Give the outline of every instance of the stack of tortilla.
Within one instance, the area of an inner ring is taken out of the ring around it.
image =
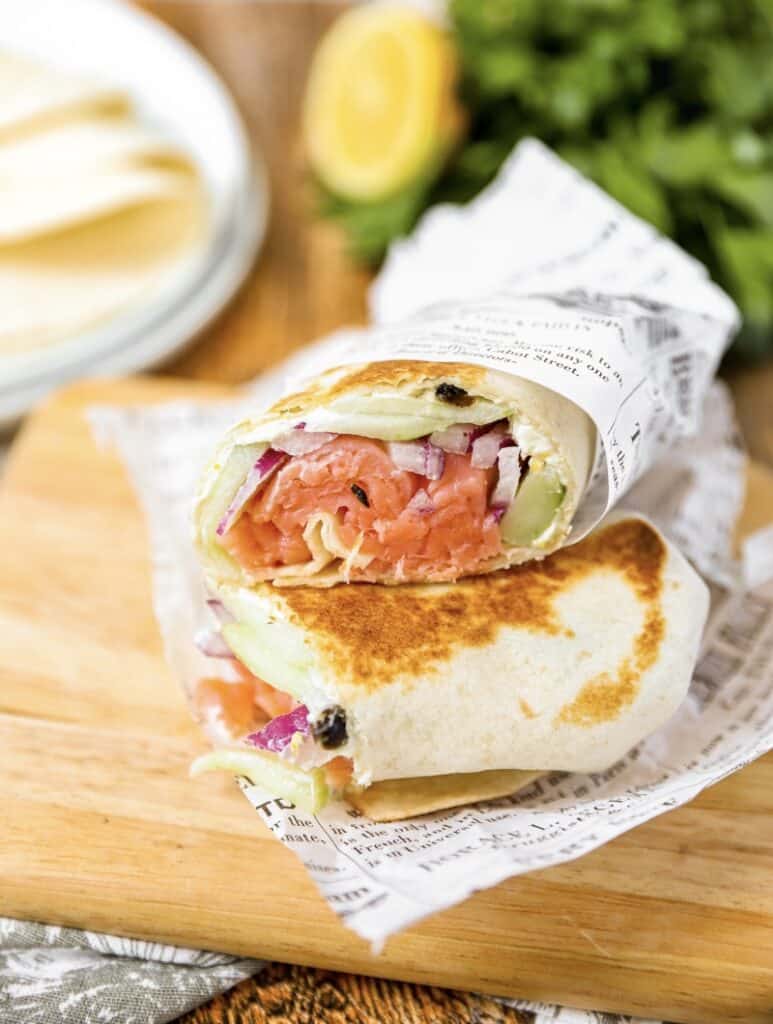
[[[128,96],[118,89],[64,73],[20,56],[0,53],[0,350],[0,356],[23,353],[59,342],[110,318],[156,291],[189,257],[202,234],[206,219],[205,191],[193,161],[176,145],[138,120]]]

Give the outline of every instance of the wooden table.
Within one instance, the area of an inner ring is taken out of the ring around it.
[[[232,88],[252,137],[267,163],[271,188],[271,219],[266,244],[258,263],[237,300],[196,346],[166,371],[177,376],[234,383],[255,375],[304,343],[344,323],[363,322],[366,318],[365,293],[370,276],[347,260],[343,241],[336,229],[313,218],[313,199],[305,175],[298,128],[299,107],[308,60],[321,33],[344,5],[333,3],[278,2],[248,3],[227,0],[171,1],[151,0],[143,6],[179,31],[206,55]],[[277,1021],[316,1024],[355,1022],[382,1024],[425,1021],[472,1022],[526,1021],[530,1018],[484,997],[295,967],[276,965],[181,1019],[186,1024]],[[740,415],[753,455],[773,465],[773,371],[735,373],[731,382],[739,402]]]

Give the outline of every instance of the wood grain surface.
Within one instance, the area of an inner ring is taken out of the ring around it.
[[[13,664],[15,678],[2,703],[36,724],[43,752],[52,735],[64,734],[69,753],[62,766],[43,759],[38,777],[17,779],[22,795],[3,809],[8,841],[20,844],[9,865],[22,873],[18,883],[5,871],[4,892],[17,913],[83,924],[82,898],[95,894],[99,910],[88,918],[94,927],[152,935],[159,915],[167,919],[175,896],[182,901],[167,937],[184,942],[211,893],[222,902],[223,885],[207,886],[195,866],[202,861],[235,878],[265,848],[265,837],[240,797],[224,783],[203,789],[186,783],[185,761],[201,744],[161,660],[148,595],[144,535],[128,488],[113,463],[84,446],[84,426],[75,413],[85,394],[64,398],[54,419],[31,424],[12,459],[12,484],[22,503],[3,527],[14,537],[18,521],[35,522],[53,496],[60,518],[40,522],[60,550],[70,550],[76,517],[87,524],[112,516],[112,551],[97,553],[77,549],[25,592],[5,596],[1,613],[35,650],[30,664],[20,665],[17,650],[0,650],[0,665]],[[537,996],[654,1014],[656,1004],[677,1019],[701,1021],[680,990],[698,984],[715,1006],[727,1006],[728,977],[715,969],[710,950],[726,942],[741,975],[736,1011],[713,1019],[770,1020],[773,981],[749,985],[772,945],[751,877],[735,861],[750,851],[753,864],[764,864],[769,850],[759,845],[753,822],[768,825],[759,808],[773,788],[773,766],[767,761],[705,794],[697,804],[663,820],[664,830],[621,841],[611,860],[602,852],[557,874],[476,897],[458,915],[450,941],[440,921],[420,928],[418,940],[400,940],[404,977],[425,978],[448,957],[463,964],[492,914],[505,934],[501,943],[487,941],[484,961],[465,970],[463,985],[474,988],[495,988],[486,962],[513,957],[509,988]],[[320,33],[338,12],[338,4],[158,0],[141,5],[187,36],[216,66],[236,95],[250,134],[269,168],[272,216],[265,248],[242,293],[214,327],[169,372],[192,379],[237,382],[254,375],[305,342],[343,323],[364,321],[368,275],[349,263],[337,230],[314,220],[298,134],[299,101],[308,60]],[[327,1022],[516,1021],[519,1016],[488,999],[398,982],[277,965],[184,1018],[186,1022]],[[377,971],[400,968],[369,962],[360,944],[342,934],[284,850],[272,848],[267,866],[279,875],[279,885],[263,895],[268,904],[291,883],[301,910],[315,906],[331,966]],[[739,374],[736,384],[742,416],[754,453],[773,462],[773,375]],[[108,784],[99,771],[114,758],[115,734],[101,746],[89,740],[89,723],[112,718],[130,733],[146,763],[140,779],[126,762]],[[126,853],[140,836],[146,856],[177,876],[189,869],[191,879],[171,894],[162,884],[142,888],[143,864]],[[131,578],[100,598],[109,625],[90,622],[91,602],[82,583],[120,573],[129,561]],[[69,480],[100,475],[107,497],[97,512],[73,496]],[[72,849],[64,870],[49,839],[59,828],[90,844],[85,856]],[[25,548],[6,553],[0,579],[9,568],[30,580]],[[48,816],[31,834],[14,821],[35,802]],[[712,877],[712,905],[705,913],[694,896],[702,872]],[[22,894],[20,886],[27,883],[58,892],[52,905]],[[47,811],[47,772],[59,776],[60,802]],[[278,943],[274,955],[303,961],[304,944]],[[211,945],[229,948],[229,919],[210,933]],[[84,652],[68,645],[86,621],[88,644]],[[228,855],[221,857],[211,848],[223,831],[230,833]],[[67,480],[54,456],[54,440],[65,448]],[[56,624],[53,634],[34,628],[36,615]],[[128,677],[132,685],[105,687],[105,677]],[[154,727],[164,738],[146,735],[149,708]],[[242,925],[255,905],[251,896],[241,914]],[[665,921],[669,909],[675,913],[676,935]],[[33,759],[42,752],[34,745],[22,755]],[[686,899],[675,887],[678,878],[688,887]],[[542,933],[533,926],[545,909]],[[207,829],[193,827],[205,813]],[[655,877],[652,887],[638,877]]]
[[[770,1023],[773,998],[773,756],[767,756],[712,788],[688,805],[648,823],[574,862],[505,882],[391,939],[378,958],[335,918],[292,853],[274,839],[231,781],[222,777],[190,780],[186,768],[204,744],[163,658],[150,600],[150,570],[144,523],[117,455],[96,448],[83,413],[89,404],[147,402],[191,393],[216,394],[221,390],[168,380],[82,383],[62,393],[28,421],[11,452],[0,499],[0,580],[0,775],[4,782],[0,814],[0,904],[6,914],[335,970],[700,1024]],[[773,474],[760,468],[752,479],[751,511],[757,522],[772,505]],[[474,1021],[483,1003],[462,1001]]]

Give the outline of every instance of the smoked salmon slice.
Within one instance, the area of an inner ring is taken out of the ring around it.
[[[290,458],[249,501],[242,515],[220,542],[243,569],[258,577],[277,567],[305,563],[313,557],[304,539],[304,530],[311,517],[323,513],[334,519],[339,537],[348,550],[357,549],[359,563],[351,568],[350,579],[376,581],[390,570],[406,581],[447,580],[474,573],[480,565],[503,550],[497,518],[488,503],[496,478],[496,470],[473,467],[469,455],[447,453],[439,480],[396,467],[385,442],[351,435],[340,435],[314,451]]]

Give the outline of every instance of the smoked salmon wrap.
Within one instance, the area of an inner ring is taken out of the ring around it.
[[[708,609],[708,588],[684,559],[646,520],[616,512],[591,534],[543,560],[449,584],[392,586],[364,584],[331,588],[220,585],[211,601],[212,628],[198,637],[199,648],[211,657],[212,677],[200,681],[195,705],[218,748],[195,761],[194,774],[219,768],[240,775],[267,792],[315,813],[331,799],[343,798],[375,820],[389,820],[512,793],[544,770],[603,771],[674,713],[688,690]]]
[[[394,360],[349,366],[325,372],[303,390],[283,398],[263,415],[243,421],[226,436],[203,478],[195,510],[195,540],[206,571],[214,583],[328,586],[344,582],[448,582],[541,558],[565,544],[590,474],[596,447],[596,429],[588,416],[570,400],[534,382],[482,367],[457,363]]]

